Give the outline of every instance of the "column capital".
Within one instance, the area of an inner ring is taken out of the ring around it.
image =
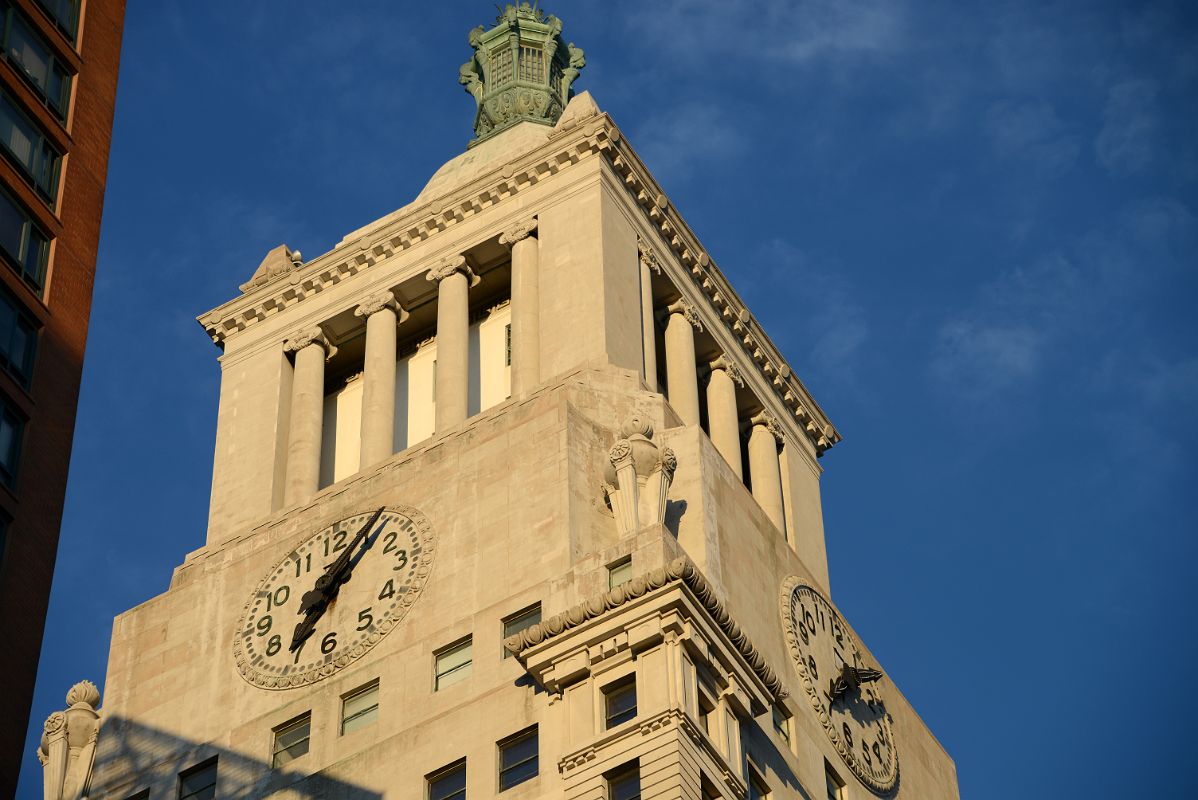
[[[326,358],[330,358],[337,352],[337,348],[332,344],[319,326],[313,327],[299,331],[287,339],[284,344],[284,352],[297,352],[313,344],[321,346],[326,351]]]
[[[640,263],[648,269],[658,274],[662,274],[662,266],[654,250],[643,238],[638,235],[637,245]]]
[[[668,306],[666,310],[671,314],[680,314],[695,328],[702,333],[703,327],[701,319],[696,308],[691,303],[680,297],[678,300]]]
[[[425,279],[437,283],[459,272],[466,277],[469,286],[475,286],[480,282],[480,278],[476,275],[467,263],[465,257],[461,255],[446,257],[429,269]]]
[[[721,354],[719,357],[710,362],[710,371],[723,370],[732,381],[742,387],[745,385],[743,374],[735,362],[728,358],[726,354]]]
[[[409,314],[399,303],[393,291],[387,290],[369,296],[359,303],[354,312],[355,316],[367,318],[387,307],[396,312],[398,322],[403,322],[408,318]]]
[[[779,443],[783,442],[784,438],[784,433],[782,428],[775,416],[767,411],[763,410],[749,419],[750,423],[754,426],[761,426],[767,431],[774,436]]]
[[[499,239],[500,244],[510,247],[527,238],[538,229],[538,219],[534,217],[527,220],[518,222],[506,229]]]

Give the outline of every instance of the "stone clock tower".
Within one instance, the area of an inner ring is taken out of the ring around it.
[[[49,718],[41,749],[49,798],[427,798],[638,798],[957,798],[954,765],[844,618],[830,593],[819,492],[819,458],[840,436],[610,118],[573,86],[586,61],[555,18],[522,2],[468,35],[474,54],[459,70],[460,83],[476,99],[475,139],[405,207],[346,235],[332,251],[308,260],[282,245],[272,250],[234,299],[198,318],[223,355],[208,540],[176,569],[168,590],[116,619],[103,701],[89,683],[73,688],[68,709]]]

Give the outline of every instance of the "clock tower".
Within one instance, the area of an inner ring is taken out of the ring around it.
[[[282,244],[269,252],[234,298],[198,318],[220,352],[221,382],[207,543],[177,566],[168,590],[116,619],[103,700],[91,684],[74,687],[68,709],[48,719],[40,751],[49,798],[428,798],[694,798],[957,798],[954,765],[835,605],[829,581],[819,492],[820,458],[841,436],[643,164],[615,121],[574,85],[586,63],[557,18],[523,2],[505,7],[491,26],[473,29],[458,81],[475,100],[474,137],[406,206],[347,234],[331,251],[310,259]]]

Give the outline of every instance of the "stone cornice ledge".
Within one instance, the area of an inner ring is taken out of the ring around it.
[[[281,310],[394,256],[457,223],[480,212],[597,152],[610,148],[620,134],[607,115],[602,114],[565,130],[555,131],[547,144],[457,189],[414,208],[393,221],[368,230],[358,239],[340,244],[333,250],[310,261],[299,269],[280,276],[196,318],[216,345],[223,347],[227,335],[243,330]]]
[[[507,650],[518,657],[526,649],[543,643],[591,620],[601,617],[631,601],[672,584],[681,583],[687,587],[749,665],[757,677],[777,701],[784,698],[789,694],[782,682],[731,616],[709,582],[689,559],[682,557],[549,618],[505,639],[503,643]]]

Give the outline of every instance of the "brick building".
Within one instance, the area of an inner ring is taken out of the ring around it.
[[[92,294],[112,126],[124,13],[124,0],[0,0],[0,279],[0,626],[5,642],[0,651],[0,721],[0,796],[12,796],[21,764],[29,757],[23,750],[57,548]]]

